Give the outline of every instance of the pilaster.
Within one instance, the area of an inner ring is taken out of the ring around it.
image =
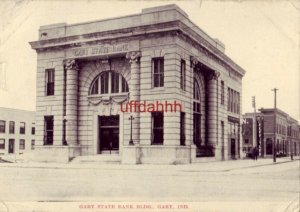
[[[130,69],[131,70],[130,74],[131,74],[129,91],[130,93],[130,101],[134,101],[139,102],[140,100],[140,60],[141,54],[138,50],[133,52],[129,52],[126,54],[126,58],[128,59],[131,66]],[[139,111],[136,111],[131,114],[134,119],[132,121],[132,139],[135,145],[140,143],[140,115]],[[126,145],[126,140],[125,143]]]

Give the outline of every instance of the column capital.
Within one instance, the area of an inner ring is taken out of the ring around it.
[[[217,80],[219,78],[220,74],[220,72],[212,70],[208,75],[208,80]]]
[[[199,64],[199,60],[195,57],[194,56],[190,56],[190,59],[191,67],[194,68]]]
[[[67,70],[73,70],[77,71],[79,70],[79,66],[78,62],[74,59],[67,59],[63,61],[64,65],[64,68]]]
[[[133,63],[138,63],[141,56],[141,52],[139,51],[131,51],[133,52],[128,52],[126,55],[126,59],[128,59],[130,64]]]

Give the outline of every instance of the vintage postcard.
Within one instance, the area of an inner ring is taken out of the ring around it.
[[[300,2],[295,0],[270,1],[266,0],[225,0],[156,1],[48,0],[1,0],[0,5],[0,211],[89,211],[122,212],[259,211],[299,211],[300,191],[300,63],[299,58]]]

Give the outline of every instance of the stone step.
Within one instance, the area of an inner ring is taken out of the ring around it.
[[[105,153],[107,154],[92,155],[86,156],[78,156],[71,161],[69,162],[72,163],[119,163],[121,162],[121,158],[120,155],[115,153],[109,154]]]

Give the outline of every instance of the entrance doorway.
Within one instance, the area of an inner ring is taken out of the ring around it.
[[[234,160],[236,153],[236,148],[234,147],[236,147],[235,143],[235,139],[231,139],[231,158],[233,158]]]
[[[14,146],[15,140],[13,139],[9,139],[9,144],[8,153],[14,153]]]
[[[116,115],[112,116],[99,116],[99,149],[99,153],[108,153],[117,152],[119,149],[119,115]]]
[[[273,143],[272,139],[268,138],[266,140],[266,154],[268,155],[272,155],[273,153]]]

